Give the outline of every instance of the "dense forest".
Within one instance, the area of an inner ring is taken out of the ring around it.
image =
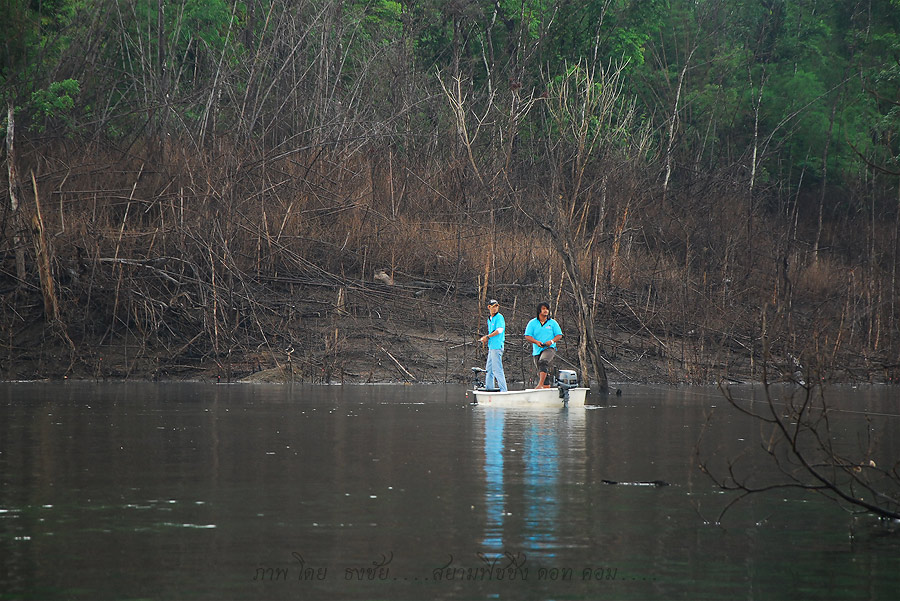
[[[408,3],[379,0],[2,0],[0,86],[6,110],[2,123],[5,201],[0,216],[0,377],[178,377],[208,370],[224,379],[276,367],[303,381],[378,380],[377,365],[404,379],[454,380],[479,350],[471,342],[488,296],[501,297],[506,315],[524,324],[537,300],[549,299],[567,328],[567,352],[583,371],[604,382],[606,368],[631,377],[616,361],[654,359],[665,368],[653,377],[673,382],[757,378],[774,371],[841,380],[893,380],[900,359],[900,0],[424,0]]]

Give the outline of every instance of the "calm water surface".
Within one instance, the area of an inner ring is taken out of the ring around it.
[[[712,427],[704,434],[700,457],[715,464],[757,447],[767,432],[731,409],[714,388],[626,387],[602,409],[514,410],[468,406],[461,387],[392,386],[292,387],[268,385],[24,383],[0,385],[0,599],[521,599],[836,599],[895,600],[900,594],[900,534],[897,527],[868,517],[852,517],[825,499],[812,495],[775,493],[743,501],[717,519],[731,499],[697,469],[697,444],[710,413]],[[849,410],[839,416],[839,429],[852,438],[866,428],[863,412],[870,412],[880,465],[900,459],[900,403],[890,387],[836,391],[835,402]],[[759,398],[759,390],[737,389],[743,399]],[[752,471],[764,478],[772,467],[760,462]],[[661,479],[671,486],[637,485]]]

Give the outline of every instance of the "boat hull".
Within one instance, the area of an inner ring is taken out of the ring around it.
[[[563,407],[564,403],[558,388],[548,389],[531,389],[502,392],[494,392],[482,390],[467,390],[466,397],[474,404],[486,406],[513,407]],[[588,388],[574,388],[569,390],[568,407],[584,407]]]

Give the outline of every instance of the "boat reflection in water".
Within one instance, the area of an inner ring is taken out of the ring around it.
[[[474,417],[483,425],[484,441],[484,501],[485,521],[483,547],[485,553],[498,554],[513,551],[523,551],[531,557],[553,558],[558,545],[561,516],[561,469],[582,471],[584,464],[567,460],[576,453],[583,458],[585,410],[569,411],[565,409],[533,409],[521,410],[487,407],[474,410]]]

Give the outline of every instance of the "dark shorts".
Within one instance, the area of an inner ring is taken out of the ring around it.
[[[533,355],[534,364],[538,372],[549,373],[551,372],[551,365],[555,358],[556,352],[554,348],[546,348],[538,355]]]

